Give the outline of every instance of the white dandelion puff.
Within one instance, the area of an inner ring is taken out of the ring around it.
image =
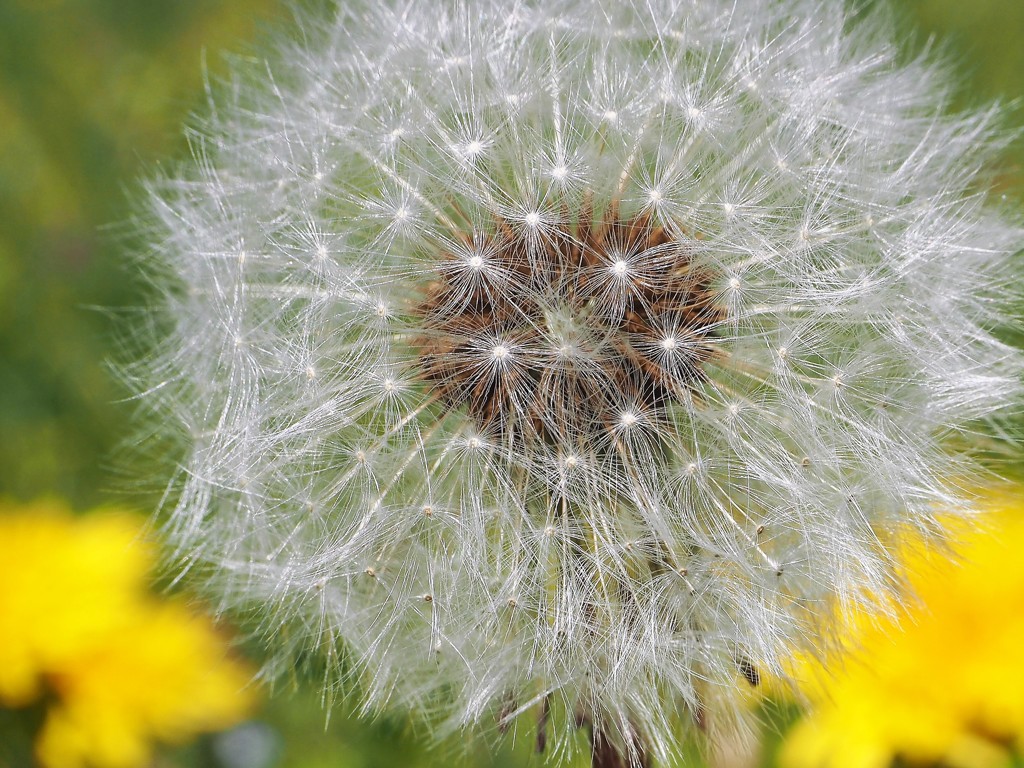
[[[1022,229],[986,192],[981,171],[998,147],[997,113],[946,115],[949,94],[933,64],[900,56],[885,34],[886,19],[803,0],[446,0],[437,3],[349,2],[324,16],[306,15],[264,67],[243,63],[193,135],[193,162],[150,184],[151,275],[159,290],[160,345],[137,373],[142,398],[182,440],[181,469],[170,485],[167,530],[177,558],[231,614],[250,616],[273,651],[268,670],[302,654],[326,660],[327,684],[357,687],[368,707],[399,706],[452,726],[530,723],[556,755],[586,726],[601,766],[668,759],[677,751],[681,723],[724,724],[735,685],[777,672],[790,649],[828,641],[808,633],[807,618],[828,598],[850,603],[890,585],[894,536],[909,526],[933,532],[935,508],[972,510],[958,484],[975,471],[965,439],[1020,402],[1022,357],[993,334],[1007,320]]]

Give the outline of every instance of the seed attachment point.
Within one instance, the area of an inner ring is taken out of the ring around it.
[[[460,233],[457,238],[474,246],[470,257],[437,253],[438,269],[414,306],[417,372],[451,408],[466,408],[482,435],[519,446],[532,442],[578,447],[596,441],[608,445],[610,439],[644,421],[659,419],[668,405],[703,378],[702,363],[716,355],[716,330],[724,317],[714,272],[695,263],[696,240],[674,238],[646,212],[624,218],[615,202],[600,217],[588,208],[543,228],[540,211],[527,211],[520,229],[499,218],[492,232]],[[473,438],[466,442],[470,449],[481,447]]]

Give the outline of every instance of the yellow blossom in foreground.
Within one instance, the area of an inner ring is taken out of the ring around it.
[[[18,508],[0,504],[0,706],[23,707],[46,693],[47,713],[36,747],[39,762],[48,768],[131,768],[149,763],[152,739],[178,743],[199,732],[225,728],[242,719],[252,704],[248,670],[227,658],[225,642],[208,621],[175,601],[159,602],[145,590],[153,553],[139,541],[139,520],[124,513],[100,513],[75,518],[60,504],[48,502]]]
[[[138,521],[126,515],[104,514],[72,519],[68,510],[56,502],[42,502],[17,508],[0,502],[0,705],[20,706],[39,696],[42,676],[75,664],[83,648],[100,643],[123,626],[139,608],[151,556],[144,545],[135,542],[139,534]]]
[[[988,517],[964,537],[964,546],[958,549],[960,565],[936,552],[914,554],[907,562],[907,587],[913,606],[893,618],[860,616],[852,622],[847,645],[858,650],[829,662],[828,678],[805,662],[801,669],[810,683],[806,692],[816,703],[814,710],[792,730],[779,756],[783,768],[883,768],[898,760],[907,763],[985,768],[1011,763],[1011,749],[1019,752],[1024,740],[1024,553],[1024,496],[990,499]]]

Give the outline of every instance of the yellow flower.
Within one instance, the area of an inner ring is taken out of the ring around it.
[[[809,683],[806,692],[816,704],[813,711],[791,731],[779,757],[784,768],[884,768],[897,759],[910,763],[984,768],[1011,763],[1011,752],[1024,746],[1024,557],[1024,503],[1008,495],[990,498],[987,518],[966,535],[964,546],[958,550],[960,566],[939,552],[915,552],[907,561],[907,590],[913,606],[891,617],[856,616],[850,628],[847,646],[856,650],[826,661],[827,675],[804,660],[799,667]]]
[[[19,508],[0,502],[0,692],[0,703],[10,706],[24,705],[39,695],[42,676],[74,665],[82,649],[101,642],[131,619],[145,593],[142,589],[151,557],[146,547],[136,542],[139,532],[138,523],[125,514],[102,514],[74,519],[60,502],[39,502]]]
[[[159,602],[146,591],[147,574],[152,561],[152,551],[140,541],[139,521],[123,512],[74,517],[58,502],[41,502],[26,508],[0,505],[0,705],[23,707],[47,693],[49,708],[36,748],[40,763],[48,768],[104,767],[129,768],[149,762],[152,739],[178,743],[198,732],[228,727],[243,717],[253,702],[253,693],[246,690],[249,672],[226,657],[226,644],[207,620],[195,615],[179,602]]]

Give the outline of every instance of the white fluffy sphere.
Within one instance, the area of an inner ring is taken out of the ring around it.
[[[170,484],[168,532],[178,559],[234,615],[249,615],[275,652],[271,666],[311,652],[327,661],[328,684],[352,680],[370,707],[394,704],[455,725],[528,715],[560,746],[586,723],[602,752],[637,762],[674,753],[679,722],[717,717],[733,686],[778,668],[790,648],[825,641],[806,634],[806,619],[827,600],[854,601],[891,580],[893,538],[909,528],[932,532],[937,508],[971,510],[960,486],[972,471],[969,433],[1021,398],[1021,357],[991,334],[1007,318],[1012,256],[1024,240],[1019,224],[987,201],[981,170],[996,151],[992,114],[944,114],[949,95],[935,66],[897,53],[881,18],[817,0],[392,0],[341,3],[331,16],[306,14],[266,63],[242,62],[193,136],[193,160],[150,185],[148,269],[158,290],[159,347],[137,374],[144,401],[183,438],[179,472]]]

